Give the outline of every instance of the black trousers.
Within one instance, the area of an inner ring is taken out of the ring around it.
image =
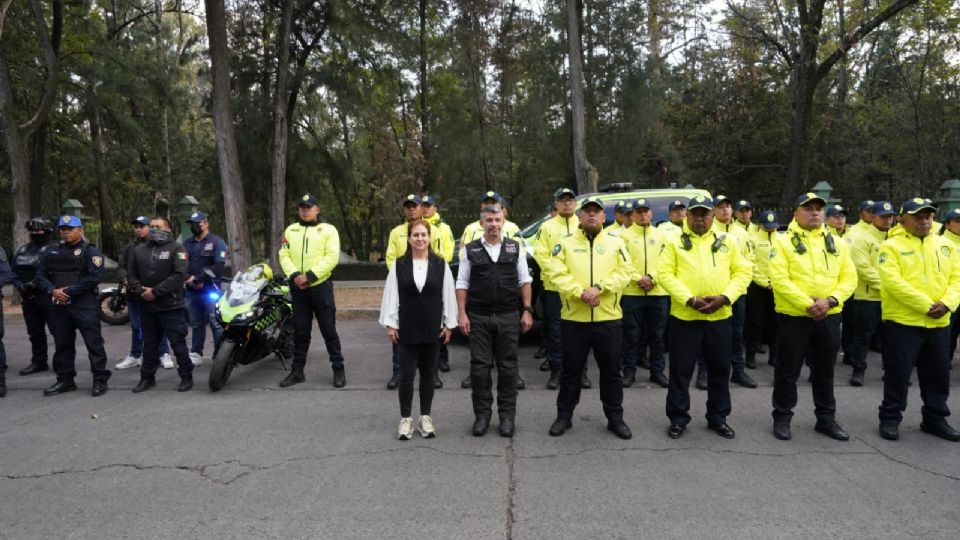
[[[438,354],[438,344],[433,343],[421,344],[399,344],[395,345],[398,352],[401,378],[398,388],[399,401],[402,417],[410,417],[412,409],[413,389],[413,382],[419,367],[420,379],[420,415],[430,415],[434,391],[434,376],[436,369]]]
[[[468,313],[470,324],[469,346],[471,355],[470,370],[473,409],[476,416],[491,416],[493,400],[491,369],[496,365],[497,373],[497,407],[500,418],[514,418],[516,410],[518,367],[517,359],[520,333],[520,316],[518,312],[501,315],[484,316]]]
[[[853,343],[850,352],[850,358],[854,370],[867,370],[867,355],[875,332],[879,329],[881,322],[881,301],[855,300],[853,307],[855,329]]]
[[[325,343],[329,358],[334,370],[344,370],[344,359],[342,355],[340,339],[336,329],[336,310],[332,280],[327,280],[315,286],[302,290],[295,287],[291,287],[291,292],[293,312],[292,317],[294,328],[294,357],[292,363],[294,369],[303,369],[306,362],[306,356],[310,346],[313,320],[316,319]]]
[[[106,356],[95,297],[91,301],[85,301],[81,303],[80,299],[74,299],[74,303],[66,305],[51,305],[48,311],[48,320],[55,342],[55,352],[53,356],[53,369],[59,380],[73,380],[76,375],[75,361],[76,351],[76,332],[79,331],[87,348],[91,371],[95,380],[104,381],[110,379],[111,371],[106,368]]]
[[[835,421],[836,404],[834,396],[834,367],[840,344],[841,322],[841,314],[834,314],[821,321],[816,321],[808,317],[780,315],[779,358],[774,370],[773,410],[772,415],[775,421],[789,422],[793,416],[793,409],[797,403],[797,383],[805,358],[809,359],[811,372],[811,384],[817,422],[830,423]]]
[[[144,342],[142,358],[141,375],[153,377],[156,373],[160,363],[160,344],[162,337],[166,336],[177,363],[178,373],[182,376],[191,374],[194,366],[189,356],[189,349],[186,344],[187,328],[187,313],[185,308],[154,312],[146,308],[141,303],[140,319]]]
[[[855,299],[851,296],[845,302],[841,314],[842,319],[841,342],[841,350],[845,357],[852,354],[856,330],[856,316],[854,311]]]
[[[2,296],[0,296],[0,381],[5,381],[5,372],[7,368],[6,351],[3,343],[4,329],[2,302]]]
[[[880,422],[899,423],[902,419],[902,413],[907,407],[908,383],[913,367],[917,366],[917,375],[923,407],[921,411],[924,422],[941,423],[950,413],[947,403],[949,395],[950,373],[950,328],[923,328],[886,321],[883,326],[884,397],[879,409]]]
[[[588,353],[592,350],[600,371],[599,380],[600,396],[604,413],[608,420],[618,420],[623,418],[623,396],[622,379],[619,368],[622,344],[622,324],[620,320],[599,322],[578,322],[563,320],[561,324],[563,359],[563,364],[559,391],[557,399],[558,417],[572,419],[573,412],[579,401],[581,390],[580,382],[583,370],[586,365]]]
[[[699,357],[705,362],[708,376],[708,398],[706,404],[706,420],[710,426],[718,426],[724,424],[732,409],[729,387],[729,381],[731,369],[731,323],[730,318],[714,321],[686,321],[670,316],[669,323],[669,384],[666,403],[666,414],[671,423],[687,425],[691,418],[688,411],[690,407],[689,384]]]
[[[747,289],[747,312],[744,330],[744,343],[748,355],[755,355],[759,346],[763,340],[764,336],[768,337],[770,359],[776,359],[777,353],[777,346],[776,339],[778,331],[778,318],[774,308],[774,299],[772,290],[760,286],[752,282]]]
[[[42,295],[30,298],[24,297],[21,305],[24,319],[31,345],[31,364],[47,366],[48,362],[47,327],[47,312],[51,303],[47,297]]]

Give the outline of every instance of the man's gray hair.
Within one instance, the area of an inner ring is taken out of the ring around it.
[[[487,205],[481,208],[480,216],[481,220],[485,214],[502,214],[502,209],[497,205]]]

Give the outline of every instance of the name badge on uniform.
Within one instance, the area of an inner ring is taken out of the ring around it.
[[[162,260],[169,259],[170,255],[170,251],[164,251],[159,254],[158,259]]]
[[[212,251],[214,247],[214,244],[212,243],[208,243],[204,245],[203,251]]]
[[[76,256],[80,256],[82,252],[82,249],[78,248],[74,251],[74,255]]]
[[[515,244],[504,244],[504,250],[508,253],[517,253],[517,245]]]

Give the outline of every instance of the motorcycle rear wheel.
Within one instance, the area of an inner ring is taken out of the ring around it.
[[[126,298],[122,297],[116,299],[116,304],[123,307],[119,310],[114,310],[112,306],[114,305],[114,293],[104,292],[98,296],[99,313],[99,317],[102,322],[112,325],[124,325],[129,323],[129,316],[126,305]]]
[[[237,365],[236,356],[240,354],[241,350],[237,342],[225,339],[222,339],[213,359],[213,362],[209,373],[208,384],[211,391],[216,392],[222,389],[226,383],[234,367]]]

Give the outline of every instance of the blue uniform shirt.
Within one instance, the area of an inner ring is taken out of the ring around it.
[[[192,237],[185,241],[184,246],[188,253],[188,274],[194,277],[196,284],[207,284],[211,279],[204,273],[204,269],[211,269],[217,277],[221,277],[227,254],[227,246],[223,240],[215,234],[209,232],[202,240]]]

